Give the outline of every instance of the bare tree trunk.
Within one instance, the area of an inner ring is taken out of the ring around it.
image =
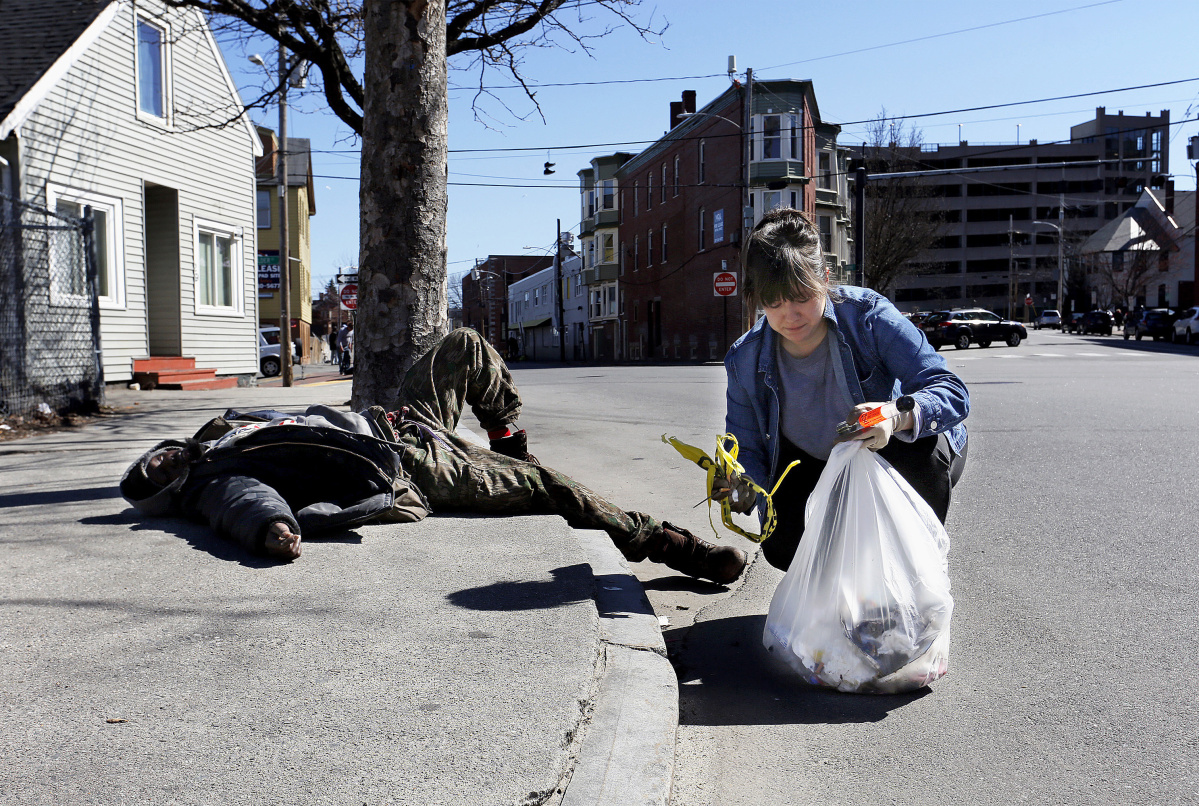
[[[364,103],[360,201],[361,209],[361,246],[352,405],[356,408],[377,404],[387,406],[396,401],[403,372],[446,333],[446,232],[448,123],[445,0],[365,0],[364,7],[365,57]]]

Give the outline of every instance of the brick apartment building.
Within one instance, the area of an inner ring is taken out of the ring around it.
[[[831,269],[839,276],[846,274],[849,244],[844,155],[835,144],[839,127],[821,121],[810,81],[781,80],[735,85],[697,112],[695,93],[689,90],[670,106],[670,129],[661,139],[637,155],[619,153],[593,160],[590,167],[579,172],[582,201],[580,237],[589,302],[593,357],[599,360],[719,360],[751,320],[740,287],[742,279],[739,251],[745,232],[766,211],[783,205],[810,211],[818,217]],[[738,279],[734,296],[717,296],[713,280],[725,272]]]
[[[995,172],[934,175],[925,179],[934,194],[931,202],[945,220],[936,246],[913,262],[914,275],[898,279],[892,297],[903,312],[979,306],[1017,317],[1028,314],[1023,299],[1031,294],[1035,309],[1089,310],[1094,302],[1078,272],[1071,274],[1079,245],[1089,236],[1133,207],[1146,187],[1164,188],[1168,174],[1169,110],[1163,110],[1159,116],[1111,114],[1099,106],[1094,119],[1071,127],[1069,141],[1049,143],[928,145],[904,153],[923,169],[1004,168]],[[1058,300],[1058,234],[1055,224],[1063,229],[1068,283],[1065,304]],[[871,245],[865,245],[867,263]]]
[[[552,265],[553,256],[505,255],[490,255],[484,260],[478,261],[473,272],[462,277],[462,325],[479,331],[501,354],[506,354],[508,326],[508,285]]]

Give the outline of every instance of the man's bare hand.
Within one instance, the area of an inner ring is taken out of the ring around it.
[[[288,524],[284,522],[275,522],[269,527],[264,546],[266,553],[271,557],[284,560],[295,560],[301,556],[301,539],[300,535],[292,533]]]

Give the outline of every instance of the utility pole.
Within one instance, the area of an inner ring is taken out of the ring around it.
[[[287,184],[288,180],[287,117],[289,76],[286,48],[280,43],[278,54],[280,81],[278,149],[277,149],[280,228],[279,260],[280,264],[280,352],[282,368],[282,386],[287,387],[293,386],[293,370],[291,328],[291,297]]]
[[[1057,307],[1063,322],[1066,315],[1064,297],[1065,276],[1064,267],[1064,250],[1063,246],[1064,234],[1064,193],[1059,195],[1058,230],[1058,282]]]
[[[866,143],[862,144],[862,160],[855,173],[854,248],[855,256],[856,284],[865,287],[865,265],[864,261],[865,249],[865,188],[867,180],[866,155]]]
[[[1009,215],[1009,227],[1008,231],[1009,239],[1009,258],[1008,319],[1014,319],[1016,290],[1017,285],[1015,268],[1014,253],[1014,239],[1013,216]]]
[[[560,217],[557,221],[557,234],[555,250],[555,274],[556,296],[556,307],[560,352],[560,363],[566,363],[566,348],[565,344],[566,332],[564,318],[564,309],[563,298],[564,294],[562,264],[562,241],[561,222]]]
[[[745,141],[743,150],[744,168],[743,180],[744,184],[742,198],[743,205],[742,224],[742,245],[747,242],[753,227],[753,219],[750,201],[751,185],[751,167],[753,151],[752,115],[753,93],[753,68],[747,68],[744,116],[742,131]],[[753,326],[753,311],[748,308],[744,291],[739,294],[741,301],[743,329],[747,331]],[[744,285],[746,267],[741,265],[740,284]]]

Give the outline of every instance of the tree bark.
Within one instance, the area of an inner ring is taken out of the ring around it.
[[[358,313],[356,317],[355,364],[352,404],[356,409],[374,404],[389,406],[396,401],[403,373],[446,333],[446,248],[448,122],[445,0],[366,0],[364,7],[365,65],[360,201],[361,212]]]

